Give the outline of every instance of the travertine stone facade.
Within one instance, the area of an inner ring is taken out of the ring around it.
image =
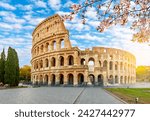
[[[81,50],[77,47],[72,47],[69,38],[69,33],[61,19],[57,14],[53,16],[48,18],[40,23],[35,29],[32,35],[33,36],[32,45],[32,58],[31,62],[32,66],[32,71],[31,76],[33,84],[54,85],[79,85],[87,83],[94,85],[104,85],[115,84],[122,83],[120,84],[135,83],[136,81],[136,60],[134,56],[128,52],[122,50],[110,48],[100,47],[93,47],[91,51],[90,49]]]

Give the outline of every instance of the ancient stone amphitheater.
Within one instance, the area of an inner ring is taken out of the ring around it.
[[[71,43],[69,39],[69,33],[59,15],[56,15],[49,17],[40,23],[35,29],[32,34],[33,38],[32,43],[32,61],[31,59],[32,69],[31,76],[33,84],[46,85],[82,85],[86,84],[93,85],[105,85],[116,84],[121,84],[136,83],[136,70],[135,72],[136,64],[136,60],[134,56],[130,53],[119,49],[100,47],[93,47],[91,51],[90,49],[81,50],[77,47],[72,47]]]

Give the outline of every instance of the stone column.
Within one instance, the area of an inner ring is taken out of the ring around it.
[[[78,58],[78,52],[76,50],[73,57],[74,59],[74,65],[78,65],[78,60],[79,56]]]
[[[51,74],[48,74],[48,85],[51,85]]]
[[[73,73],[74,79],[73,78],[74,84],[72,85],[77,85],[78,84],[78,80],[76,71]]]
[[[65,85],[68,84],[67,74],[68,73],[64,72],[64,83]]]
[[[59,76],[59,74],[56,74],[56,85],[58,85],[60,81]]]

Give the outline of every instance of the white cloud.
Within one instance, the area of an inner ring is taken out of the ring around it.
[[[0,28],[2,28],[6,30],[7,31],[15,29],[17,30],[18,29],[22,29],[23,26],[19,24],[10,24],[2,22],[0,22]]]
[[[75,41],[77,40],[70,40],[71,42],[71,44],[75,45],[79,44]]]
[[[59,10],[61,7],[61,0],[49,0],[49,4],[52,9],[55,10]]]
[[[20,19],[17,17],[16,16],[14,13],[5,11],[1,11],[0,14],[3,19],[4,22],[7,22],[15,24],[16,23],[21,24],[25,23],[25,20],[24,19]]]
[[[80,39],[82,39],[86,41],[88,40],[89,41],[97,41],[101,42],[105,39],[103,37],[99,37],[94,35],[91,35],[88,33],[81,35],[75,35],[71,36],[79,40]]]
[[[31,5],[23,5],[19,4],[15,6],[22,10],[28,11],[32,10],[33,6]]]
[[[14,10],[17,9],[13,6],[7,3],[1,2],[0,0],[0,7],[2,7],[8,10]]]
[[[45,2],[40,0],[36,1],[35,2],[36,7],[43,8],[47,8],[47,6]]]
[[[88,18],[93,20],[97,20],[97,13],[95,8],[93,7],[88,7],[86,14],[85,14]]]

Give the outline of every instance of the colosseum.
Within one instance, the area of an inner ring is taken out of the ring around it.
[[[93,47],[90,51],[90,49],[81,50],[77,47],[72,47],[71,42],[69,39],[69,33],[64,24],[60,16],[57,14],[46,19],[39,24],[35,29],[32,34],[33,37],[32,42],[32,56],[31,65],[32,63],[31,79],[33,84],[44,85],[52,85],[50,86],[59,85],[68,85],[72,86],[89,85],[105,86],[117,84],[121,84],[136,83],[136,61],[135,56],[128,52],[118,49],[102,47]]]

